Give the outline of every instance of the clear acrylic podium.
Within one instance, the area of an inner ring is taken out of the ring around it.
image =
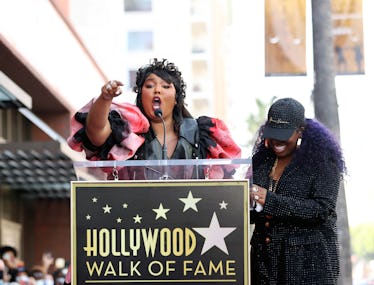
[[[250,284],[249,240],[250,236],[249,221],[249,191],[252,174],[251,159],[207,159],[185,160],[105,161],[83,161],[74,163],[78,181],[71,181],[71,196],[72,284],[171,284],[237,284],[246,285]]]
[[[81,181],[88,180],[106,180],[108,177],[113,180],[165,180],[208,179],[251,179],[251,159],[247,158],[245,159],[189,159],[167,160],[137,160],[115,161],[80,161],[74,162],[74,166],[77,176],[77,180]],[[225,173],[224,177],[219,178],[221,171]]]

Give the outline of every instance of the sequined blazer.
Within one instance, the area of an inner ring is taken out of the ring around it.
[[[314,160],[307,163],[315,163],[315,167],[304,168],[303,164],[292,161],[290,165],[285,169],[278,183],[276,193],[268,191],[265,204],[262,212],[251,211],[251,221],[255,226],[251,241],[251,284],[336,284],[339,272],[338,244],[336,230],[336,202],[341,180],[339,167],[332,162],[329,167],[321,167]],[[253,183],[268,189],[270,181],[269,176],[275,157],[269,153],[266,159],[253,155]]]

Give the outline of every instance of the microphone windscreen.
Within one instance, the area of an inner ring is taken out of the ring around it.
[[[162,117],[163,113],[162,115],[162,110],[161,109],[158,109],[154,110],[154,112],[155,116],[160,117]]]

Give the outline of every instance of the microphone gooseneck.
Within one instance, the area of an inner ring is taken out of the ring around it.
[[[162,159],[165,160],[167,159],[167,155],[166,136],[166,129],[165,122],[163,118],[162,110],[160,109],[155,109],[154,112],[155,116],[159,117],[162,121],[163,127],[163,136],[162,155]],[[169,176],[167,172],[167,166],[164,166],[163,169],[163,175],[159,178],[162,180],[166,180],[170,177]]]
[[[166,137],[166,129],[165,122],[163,118],[163,114],[161,109],[155,109],[154,112],[155,116],[159,117],[162,121],[163,127],[163,137],[162,154],[162,159],[165,160],[167,159],[167,154]]]

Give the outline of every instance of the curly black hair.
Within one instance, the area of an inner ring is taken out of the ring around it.
[[[185,100],[186,94],[186,85],[183,79],[182,74],[174,63],[170,62],[166,59],[158,60],[157,58],[153,58],[150,63],[139,68],[136,75],[136,84],[133,88],[133,91],[137,93],[136,104],[144,114],[144,109],[142,105],[142,99],[141,101],[142,94],[141,92],[143,84],[150,74],[154,74],[158,76],[167,82],[173,84],[176,90],[176,104],[173,110],[173,118],[175,122],[174,128],[177,133],[183,118],[191,118],[192,116],[186,108]]]
[[[2,246],[0,249],[0,258],[2,258],[5,253],[11,251],[16,258],[17,256],[17,252],[16,248],[15,248],[11,246],[5,245],[7,246]]]

